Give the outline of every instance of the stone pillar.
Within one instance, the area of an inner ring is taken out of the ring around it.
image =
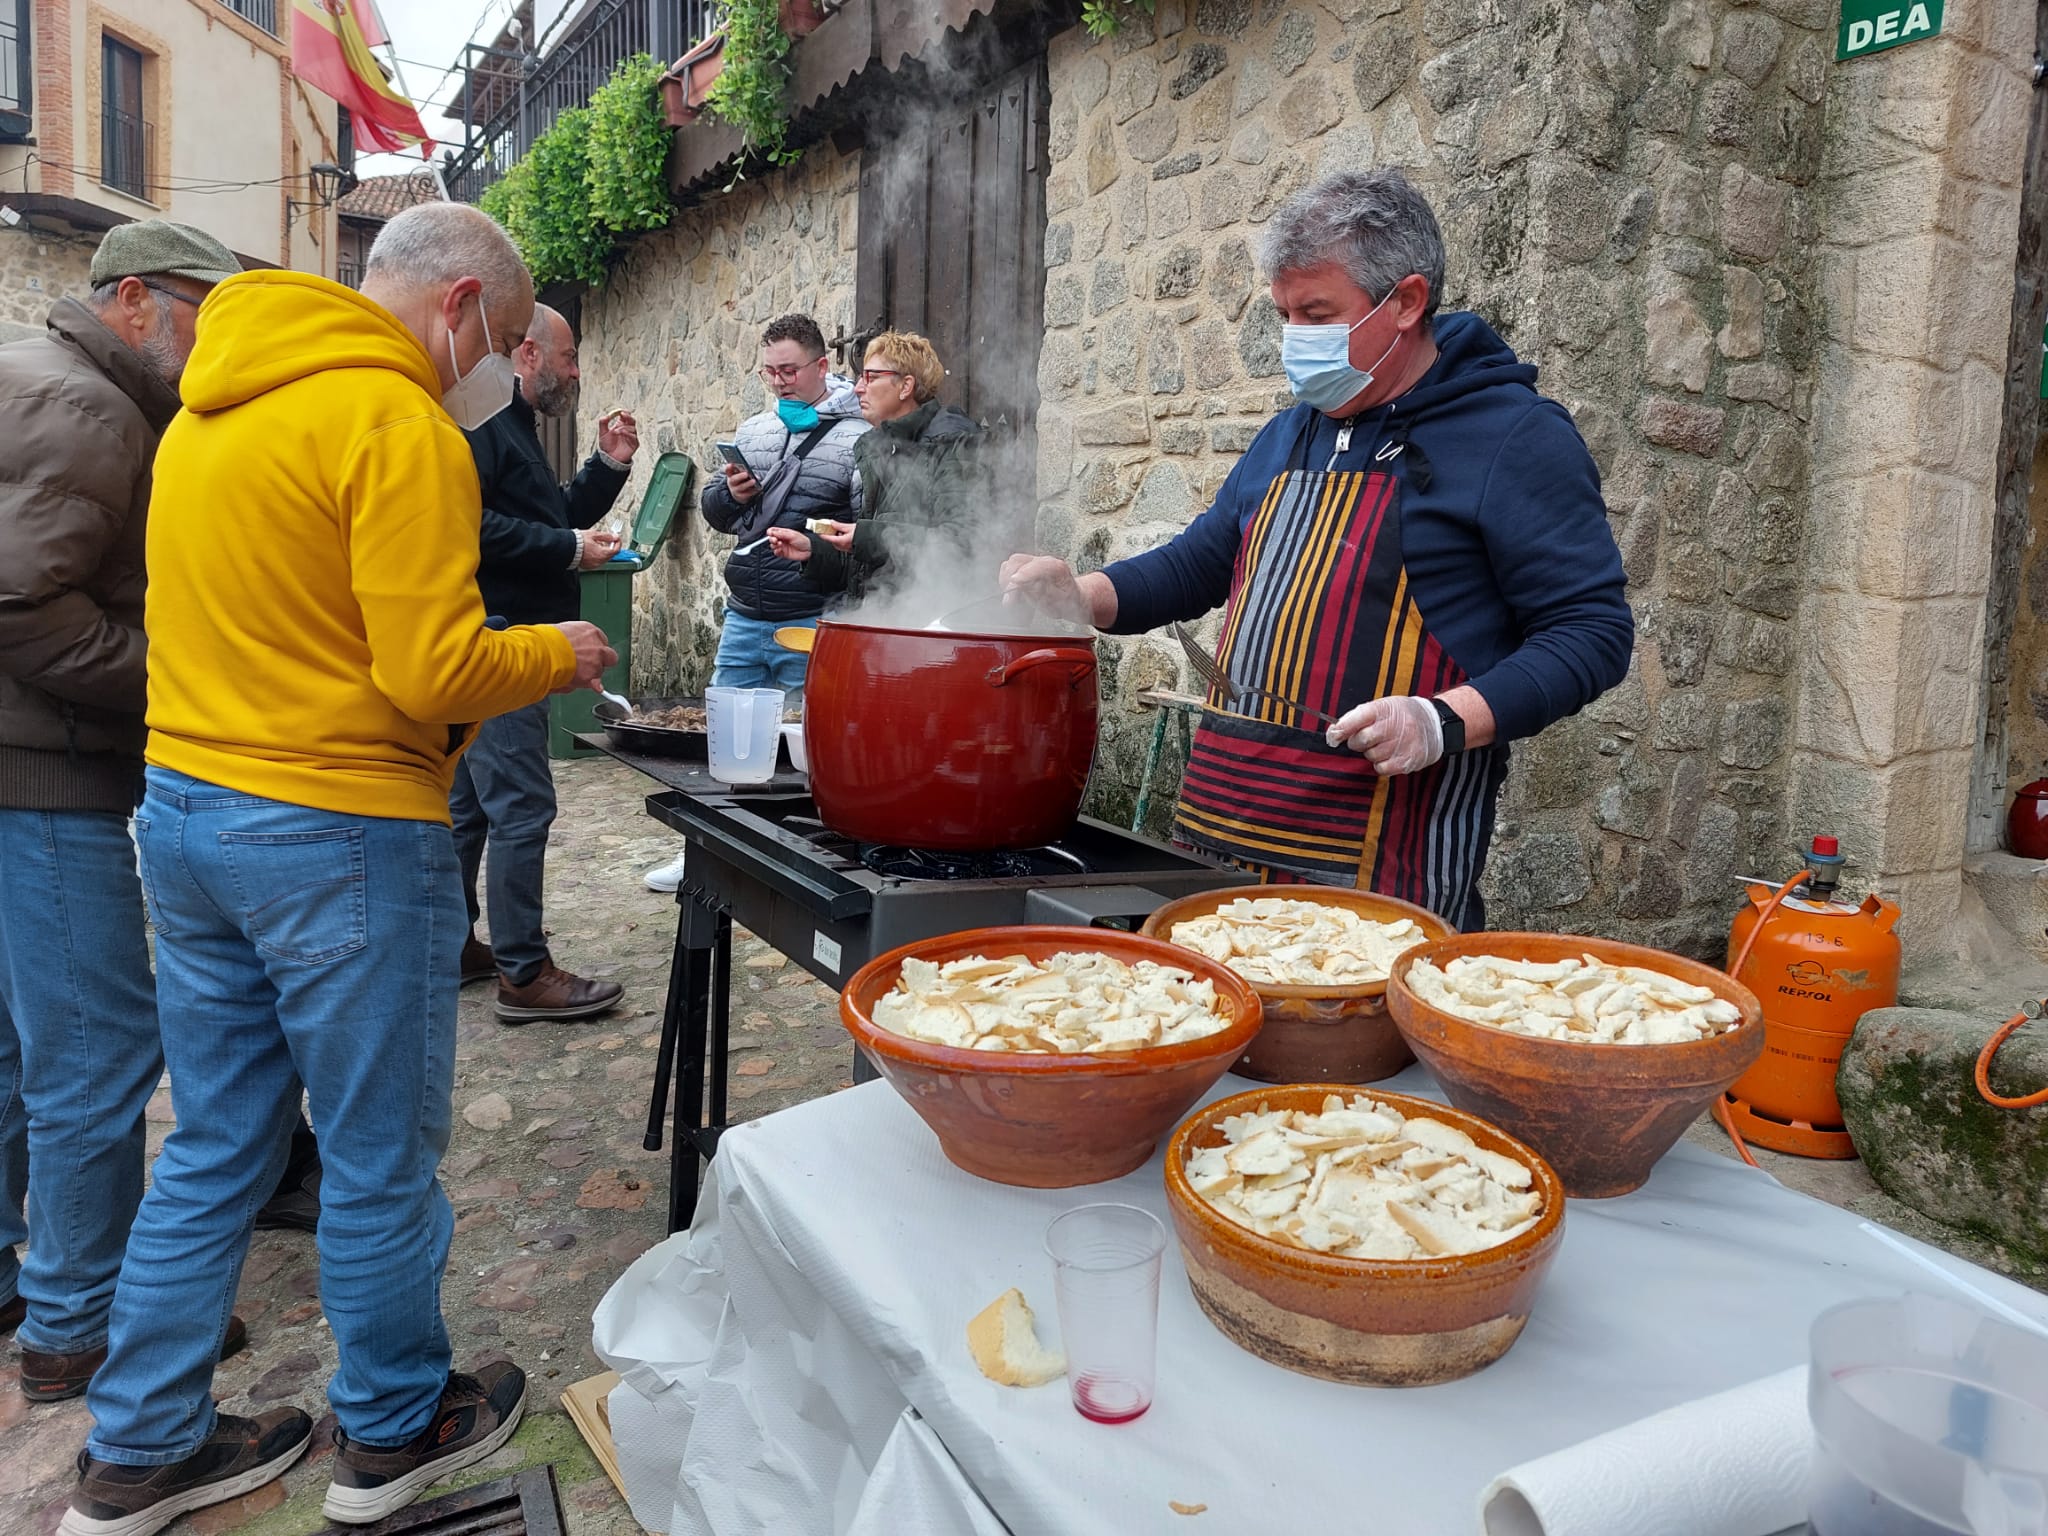
[[[1815,244],[1821,302],[1809,535],[1800,618],[1799,690],[1791,800],[1795,832],[1837,831],[1859,877],[1902,902],[1907,949],[1926,951],[1958,915],[1981,667],[2018,201],[2028,121],[2034,7],[2012,0],[1950,0],[1942,35],[1833,68]]]

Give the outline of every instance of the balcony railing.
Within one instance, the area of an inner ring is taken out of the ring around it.
[[[345,286],[353,289],[360,288],[363,274],[363,267],[358,261],[351,259],[341,259],[337,261],[336,281]]]
[[[276,18],[276,0],[220,0],[228,9],[274,36],[277,35]]]
[[[451,197],[472,202],[518,160],[562,111],[585,104],[621,60],[642,52],[680,52],[714,26],[719,7],[711,0],[603,0],[573,33],[538,60],[491,49],[471,48],[463,62],[464,89],[450,109],[470,127],[465,143],[449,167],[447,178]]]
[[[108,108],[103,110],[101,181],[105,186],[138,198],[148,199],[150,153],[153,143],[153,126],[136,115]]]

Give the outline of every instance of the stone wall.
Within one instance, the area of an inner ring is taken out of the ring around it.
[[[1486,887],[1495,924],[1598,931],[1709,956],[1721,948],[1739,874],[1786,872],[1806,834],[1833,829],[1852,858],[1852,881],[1905,899],[1908,941],[1921,945],[1956,912],[1974,724],[1979,717],[2002,343],[2009,322],[2032,8],[2020,0],[1950,0],[1942,37],[1836,65],[1836,0],[1317,0],[1163,0],[1108,41],[1071,30],[1052,41],[1038,483],[1040,544],[1087,567],[1162,542],[1202,509],[1261,423],[1286,402],[1277,324],[1254,259],[1261,227],[1285,195],[1341,165],[1400,165],[1433,197],[1450,248],[1446,303],[1478,310],[1543,374],[1540,387],[1569,406],[1599,465],[1639,627],[1635,663],[1620,689],[1517,749]],[[669,440],[696,450],[753,405],[751,328],[788,302],[815,305],[829,330],[851,316],[857,166],[820,147],[794,172],[747,183],[642,244],[586,310],[586,368],[602,401],[638,406]],[[1136,694],[1191,681],[1172,644],[1153,636],[1104,643],[1105,726],[1092,808],[1121,820],[1132,805],[1153,723]],[[702,682],[713,640],[716,566],[694,522],[675,562],[642,584],[641,683]],[[1162,828],[1174,786],[1155,784],[1153,830]]]
[[[50,307],[62,297],[83,298],[89,291],[89,267],[97,244],[83,240],[39,236],[30,232],[0,228],[0,343],[42,332]]]
[[[580,364],[585,379],[579,441],[594,442],[597,414],[622,407],[636,413],[647,448],[688,452],[698,464],[700,489],[713,443],[764,406],[767,395],[757,377],[760,331],[767,321],[790,310],[811,313],[828,339],[851,328],[854,294],[859,158],[820,145],[790,172],[746,180],[733,191],[680,214],[671,227],[637,241],[603,287],[584,298]],[[703,523],[694,488],[660,560],[636,581],[633,687],[647,694],[701,689],[707,680],[722,612],[722,565],[734,542]],[[623,524],[637,505],[655,454],[643,451],[613,522]]]
[[[1047,338],[1041,365],[1042,536],[1087,565],[1156,543],[1201,508],[1260,422],[1285,400],[1275,319],[1253,260],[1261,224],[1286,194],[1340,165],[1401,165],[1434,199],[1450,248],[1446,303],[1478,310],[1543,372],[1541,387],[1571,407],[1601,466],[1640,625],[1637,663],[1621,690],[1519,750],[1487,887],[1497,922],[1619,933],[1705,953],[1721,942],[1738,868],[1787,862],[1782,804],[1794,687],[1792,634],[1806,503],[1805,421],[1813,332],[1807,192],[1818,170],[1833,10],[1820,0],[1574,7],[1506,0],[1327,0],[1320,5],[1161,0],[1155,21],[1100,44],[1074,32],[1054,43]],[[1135,689],[1183,676],[1178,658],[1155,637],[1122,645],[1098,786],[1111,812],[1128,803],[1148,725],[1130,706]]]
[[[1999,441],[2014,294],[2015,239],[2031,96],[2032,8],[2005,0],[1953,0],[1939,38],[1837,67],[1828,88],[1830,121],[1857,126],[1827,139],[1814,240],[1823,298],[1813,436],[1812,549],[1799,621],[1802,683],[1792,806],[1801,825],[1834,824],[1866,833],[1860,876],[1901,901],[1908,948],[1927,948],[1959,911],[1972,763],[1979,732]]]

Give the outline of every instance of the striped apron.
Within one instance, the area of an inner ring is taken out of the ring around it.
[[[1476,887],[1508,754],[1498,746],[1460,753],[1418,773],[1381,778],[1359,752],[1328,746],[1322,727],[1306,722],[1295,706],[1248,695],[1228,714],[1213,689],[1192,745],[1176,819],[1176,839],[1278,883],[1309,882],[1368,889],[1418,904],[1464,929],[1481,921]],[[1243,531],[1218,656],[1230,679],[1333,716],[1372,698],[1403,694],[1431,697],[1463,684],[1468,675],[1432,634],[1410,591],[1401,544],[1399,442],[1386,443],[1365,470],[1337,469],[1348,445],[1348,432],[1324,471],[1290,470],[1276,477]]]

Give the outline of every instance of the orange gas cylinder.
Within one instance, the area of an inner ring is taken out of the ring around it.
[[[1767,1045],[1762,1058],[1729,1089],[1727,1109],[1744,1139],[1773,1150],[1816,1158],[1849,1158],[1857,1155],[1842,1122],[1835,1084],[1840,1057],[1858,1019],[1869,1010],[1896,1004],[1901,950],[1894,928],[1901,914],[1897,905],[1870,894],[1859,906],[1835,897],[1835,882],[1843,861],[1835,838],[1816,837],[1808,862],[1808,878],[1767,915],[1739,977],[1757,996],[1764,1012]],[[1752,883],[1747,903],[1733,920],[1728,953],[1731,966],[1771,901],[1775,886]]]

